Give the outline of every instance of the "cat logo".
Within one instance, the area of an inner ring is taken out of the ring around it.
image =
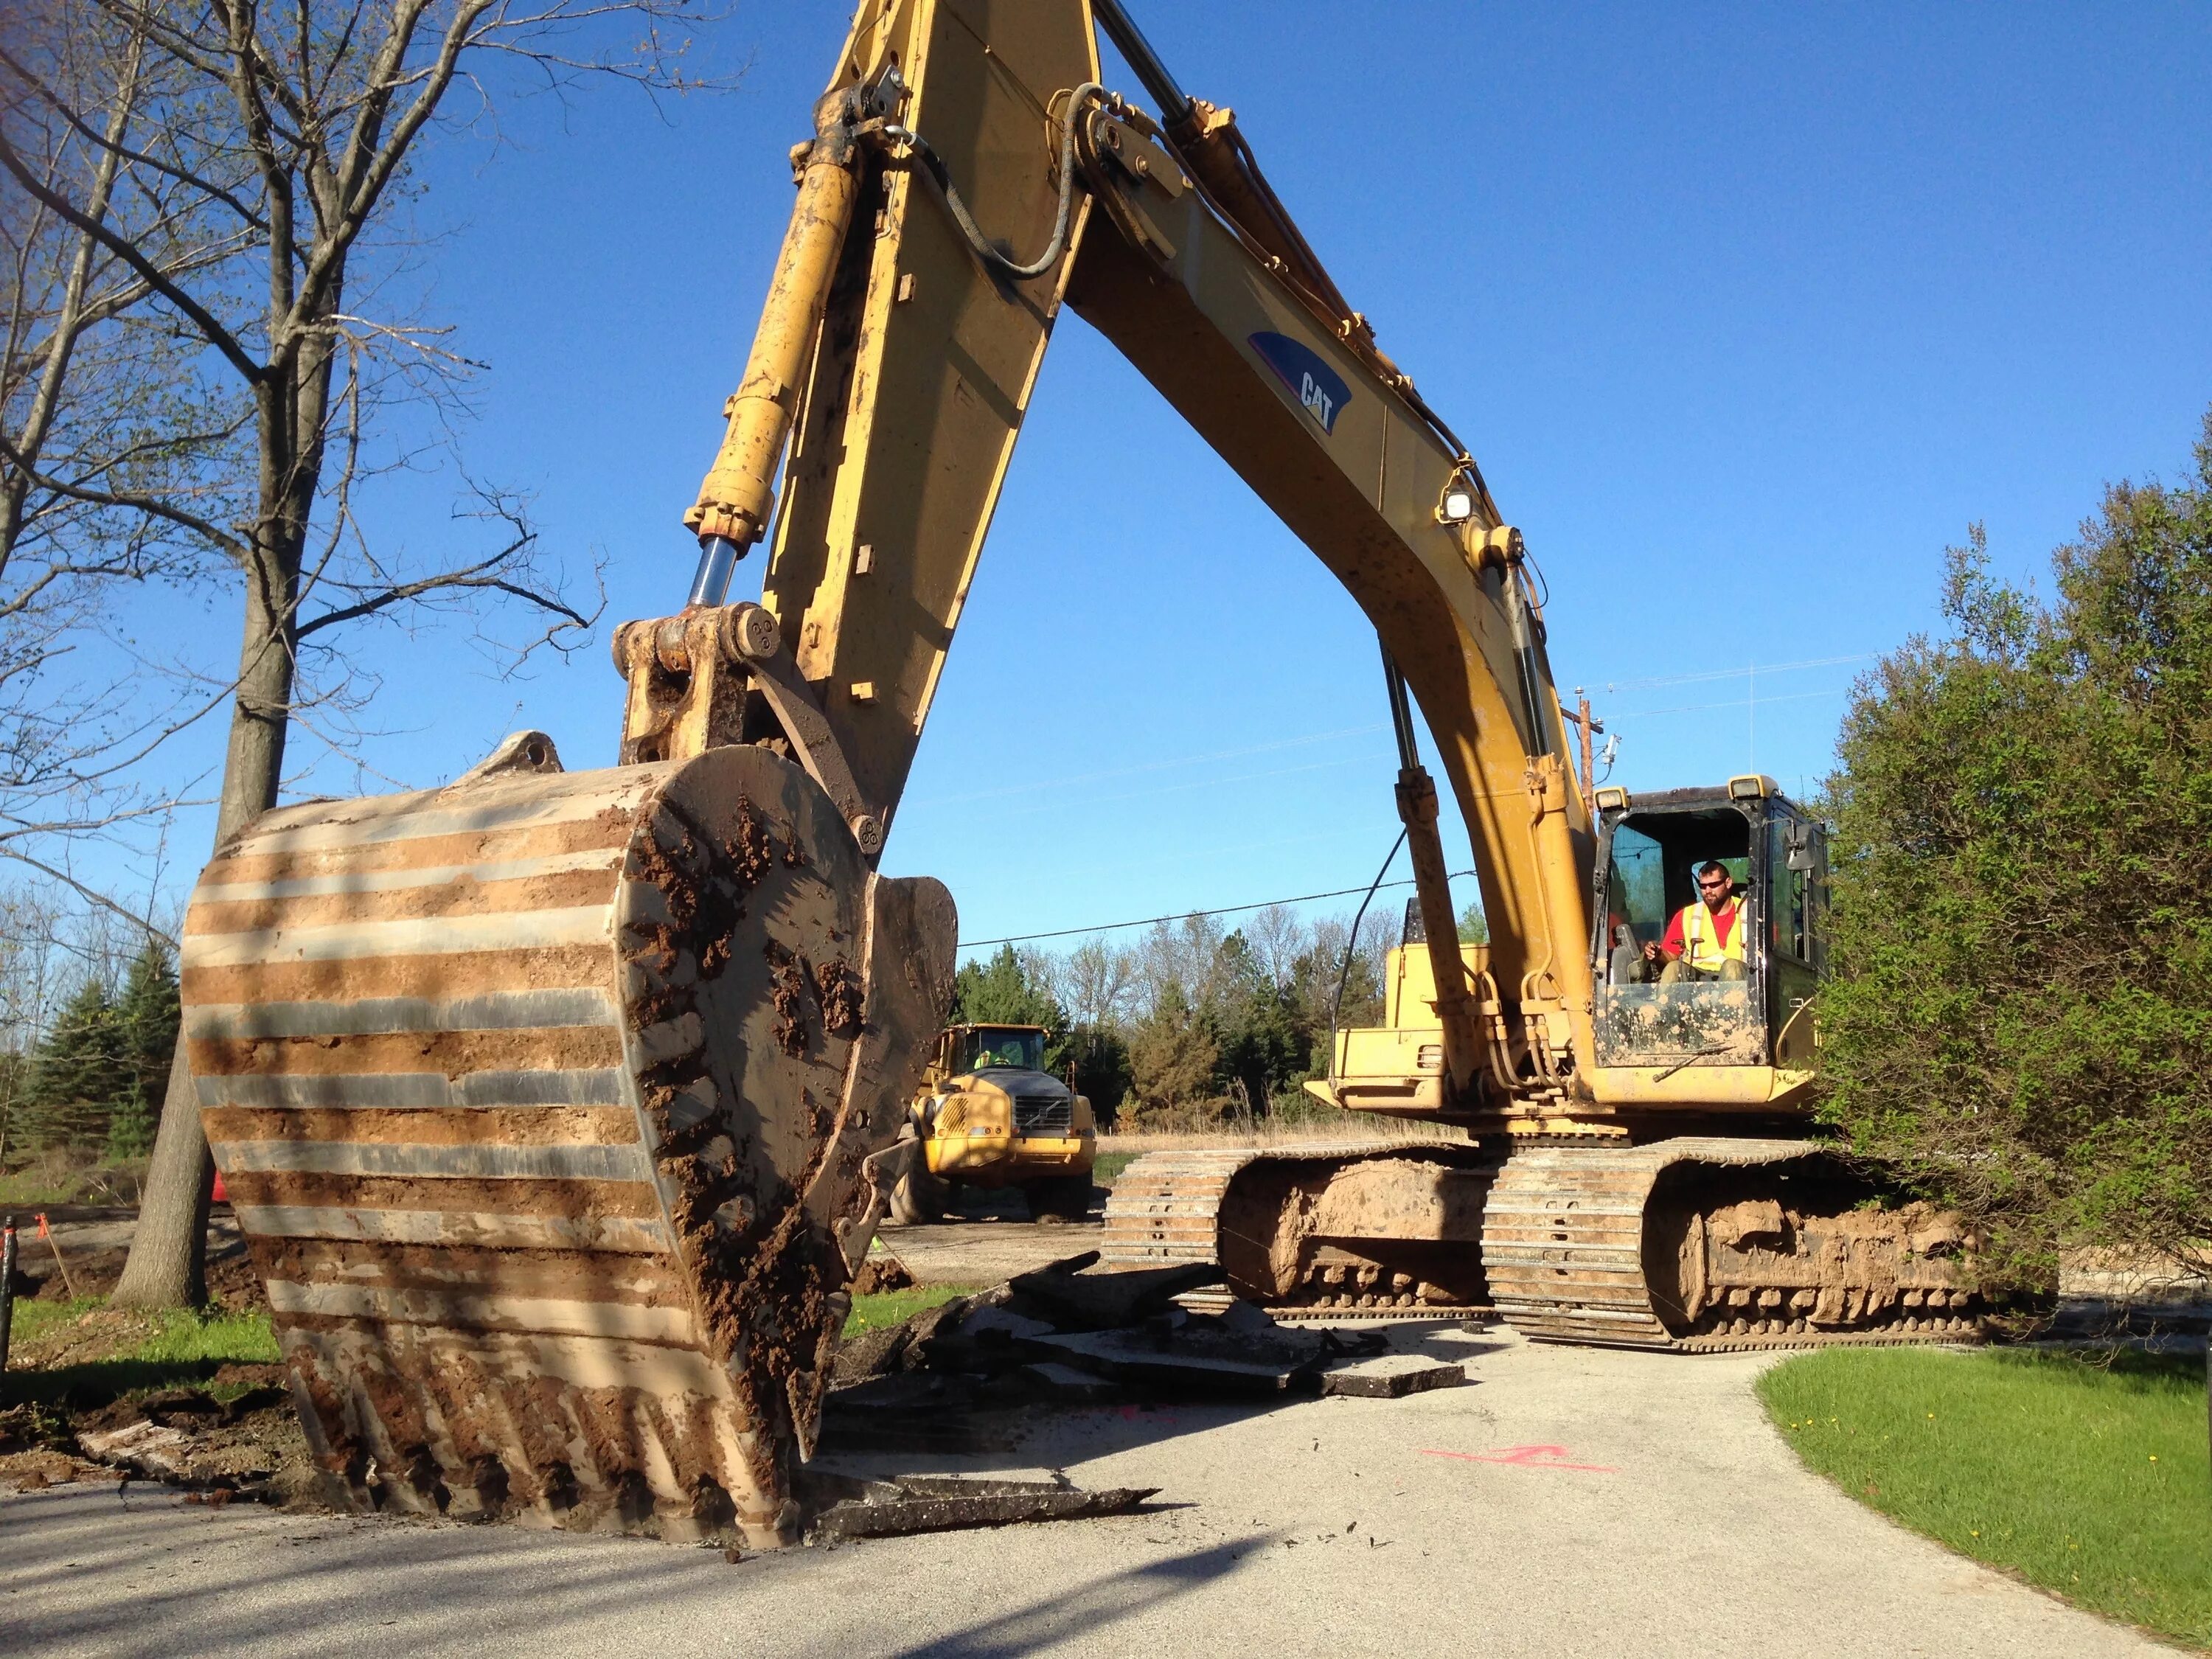
[[[1279,333],[1262,331],[1249,336],[1249,343],[1326,434],[1333,432],[1334,424],[1352,396],[1345,380],[1307,345]]]

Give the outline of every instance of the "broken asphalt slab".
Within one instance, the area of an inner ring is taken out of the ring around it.
[[[817,1511],[806,1535],[811,1542],[830,1542],[1127,1514],[1139,1511],[1158,1488],[1081,1489],[1062,1482],[914,1476],[889,1480],[843,1480],[826,1475],[811,1482],[814,1499],[842,1493]]]

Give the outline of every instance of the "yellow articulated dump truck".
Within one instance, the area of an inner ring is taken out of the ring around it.
[[[892,1190],[890,1218],[909,1224],[940,1219],[957,1183],[993,1190],[1019,1187],[1036,1220],[1080,1220],[1087,1212],[1096,1150],[1095,1122],[1089,1100],[1043,1069],[1043,1050],[1051,1033],[1036,1025],[963,1024],[945,1028],[910,1109],[910,1131],[921,1144],[923,1158]]]

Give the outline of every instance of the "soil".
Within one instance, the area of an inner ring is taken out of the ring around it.
[[[295,1507],[319,1507],[319,1479],[287,1390],[271,1383],[250,1389],[228,1405],[199,1390],[177,1390],[74,1413],[19,1407],[0,1411],[0,1488],[27,1492],[75,1481],[160,1481],[220,1502],[239,1498]]]

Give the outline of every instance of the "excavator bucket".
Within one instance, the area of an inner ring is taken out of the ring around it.
[[[757,745],[723,745],[685,759],[565,775],[536,735],[447,789],[269,812],[219,851],[192,894],[183,962],[186,1035],[204,1126],[269,1301],[313,1456],[357,1505],[772,1545],[796,1537],[792,1468],[811,1452],[851,1276],[879,1213],[901,1109],[948,1005],[956,922],[942,885],[872,874],[839,811],[800,768]]]

